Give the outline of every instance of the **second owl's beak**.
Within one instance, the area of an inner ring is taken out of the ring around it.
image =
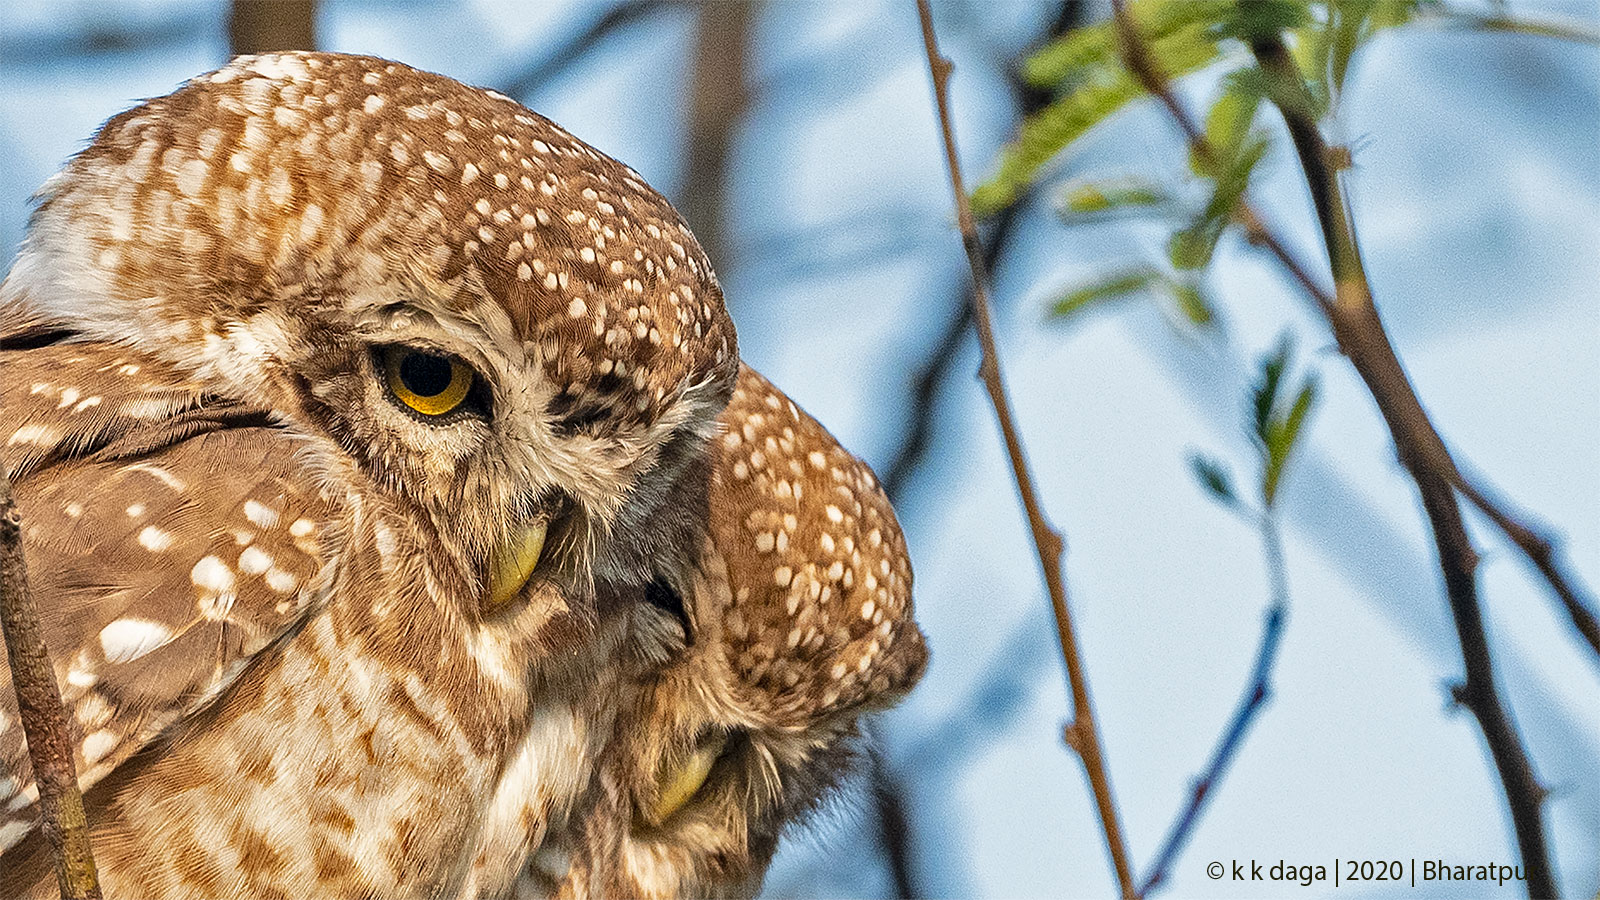
[[[509,535],[506,540],[490,557],[488,589],[489,609],[496,609],[511,601],[521,590],[540,561],[545,540],[548,523],[542,520],[537,523],[526,525]]]

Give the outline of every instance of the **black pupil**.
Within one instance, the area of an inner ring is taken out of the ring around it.
[[[442,393],[449,387],[453,379],[453,368],[448,358],[418,353],[409,353],[401,361],[399,371],[401,381],[408,390],[421,397],[432,397]]]

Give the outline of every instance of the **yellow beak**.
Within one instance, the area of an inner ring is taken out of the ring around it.
[[[689,802],[705,783],[713,766],[722,753],[726,743],[726,735],[718,733],[709,737],[685,760],[673,770],[661,772],[658,777],[659,795],[654,807],[648,811],[648,823],[659,825]]]
[[[512,600],[522,589],[540,561],[547,531],[547,522],[542,521],[525,526],[511,536],[491,557],[488,590],[489,608],[496,609]]]

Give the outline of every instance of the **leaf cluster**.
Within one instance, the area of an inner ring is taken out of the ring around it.
[[[1134,215],[1172,223],[1164,259],[1129,265],[1112,274],[1064,290],[1052,307],[1056,316],[1071,316],[1104,302],[1147,294],[1167,301],[1184,322],[1205,330],[1220,321],[1201,284],[1223,234],[1236,223],[1235,212],[1270,144],[1255,124],[1264,99],[1292,105],[1320,119],[1333,105],[1357,50],[1380,31],[1411,22],[1422,12],[1439,9],[1439,0],[1134,0],[1128,10],[1153,65],[1169,80],[1219,64],[1230,66],[1204,121],[1210,158],[1190,158],[1190,174],[1204,189],[1204,202],[1187,205],[1153,180],[1127,175],[1075,182],[1066,188],[1058,208],[1065,223],[1078,224]],[[1020,75],[1031,85],[1052,92],[1053,101],[1023,123],[1017,138],[1002,150],[995,174],[972,194],[977,215],[992,214],[1017,201],[1077,140],[1145,93],[1138,80],[1125,66],[1115,23],[1109,19],[1074,30],[1040,49],[1023,62]],[[1256,65],[1245,48],[1252,39],[1285,33],[1305,80],[1273,77]]]
[[[1308,373],[1294,386],[1289,374],[1293,352],[1292,341],[1286,334],[1260,362],[1256,378],[1251,387],[1246,423],[1248,432],[1257,448],[1260,468],[1257,488],[1263,508],[1269,513],[1275,507],[1283,477],[1318,396],[1318,382],[1315,375]],[[1245,509],[1225,465],[1213,458],[1193,453],[1188,462],[1199,484],[1214,498],[1233,509]]]

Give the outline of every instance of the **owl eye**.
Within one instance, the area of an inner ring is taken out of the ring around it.
[[[407,408],[428,417],[444,416],[461,408],[474,392],[477,376],[473,369],[454,357],[403,346],[390,346],[382,349],[380,361],[385,382],[392,396]]]
[[[720,732],[712,732],[701,739],[698,745],[688,757],[663,767],[657,776],[657,794],[655,802],[646,812],[646,824],[660,825],[687,804],[705,784],[716,762],[722,756],[727,744],[727,734]]]

